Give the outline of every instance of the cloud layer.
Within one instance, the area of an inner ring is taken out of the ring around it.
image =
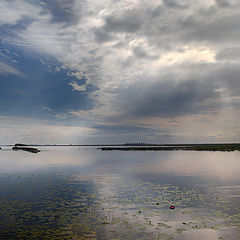
[[[42,105],[43,112],[26,107],[27,112],[40,119],[65,117],[67,119],[80,119],[88,122],[103,135],[112,136],[109,129],[119,130],[123,142],[130,137],[156,141],[168,141],[170,136],[178,136],[186,141],[192,138],[198,141],[209,140],[209,132],[212,127],[211,136],[222,136],[226,134],[226,141],[237,139],[238,126],[235,122],[238,115],[240,96],[240,87],[239,74],[240,60],[239,56],[240,42],[239,15],[240,5],[237,0],[194,1],[186,0],[180,2],[175,0],[158,2],[154,1],[130,0],[119,1],[107,0],[98,2],[91,0],[60,0],[35,2],[20,0],[3,0],[0,4],[0,30],[1,34],[0,69],[1,84],[5,84],[1,102],[10,101],[9,96],[15,91],[27,93],[24,98],[31,102],[33,107]],[[32,84],[34,73],[25,69],[29,59],[36,59],[40,62],[35,67],[45,68],[46,73]],[[231,128],[227,127],[226,120],[223,116],[218,125],[214,125],[214,119],[224,112],[230,113],[233,123]],[[191,122],[195,119],[197,123],[191,127],[191,133],[184,132],[183,120]],[[13,91],[8,84],[10,75],[13,82],[22,81],[24,87],[20,89],[17,84]],[[8,115],[20,115],[18,110],[3,112]],[[218,137],[215,141],[224,141],[224,137]],[[198,119],[209,119],[200,123]],[[34,90],[36,94],[29,94]],[[5,109],[2,103],[1,109]],[[123,129],[129,129],[126,133]]]

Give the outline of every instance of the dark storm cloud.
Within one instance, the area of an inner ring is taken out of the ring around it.
[[[231,103],[235,103],[234,97],[240,97],[240,82],[239,78],[240,74],[239,65],[222,65],[214,64],[211,66],[204,65],[192,66],[192,70],[188,69],[190,71],[184,76],[180,77],[172,73],[155,80],[145,81],[130,86],[119,94],[119,103],[122,104],[121,109],[124,117],[128,116],[145,118],[152,117],[159,117],[164,118],[182,116],[190,114],[198,114],[210,111],[213,112],[217,111],[223,106],[227,107],[229,103],[229,99],[225,99],[226,95],[232,98]]]
[[[75,2],[75,0],[52,0],[47,2],[47,9],[50,10],[50,11],[52,15],[52,20],[55,22],[62,22],[68,24],[74,24],[78,22],[80,20],[81,16],[81,11],[80,9],[76,9]]]
[[[216,107],[216,103],[211,103],[212,98],[216,97],[217,94],[212,91],[214,91],[214,87],[212,83],[204,82],[200,82],[196,80],[189,81],[185,81],[177,83],[170,79],[163,82],[156,82],[150,85],[146,83],[139,84],[136,86],[131,86],[127,91],[125,96],[128,102],[126,106],[127,113],[136,117],[163,117],[161,118],[170,117],[175,117],[181,115],[191,114],[195,113],[199,113],[203,111],[209,110]],[[210,101],[207,103],[205,102]]]
[[[170,8],[184,9],[188,7],[188,5],[183,5],[176,2],[178,1],[172,0],[163,0],[164,5]]]
[[[135,32],[139,29],[141,25],[141,22],[138,15],[133,16],[131,12],[128,13],[127,11],[126,15],[124,15],[119,18],[114,16],[109,16],[107,19],[106,17],[104,29],[107,31],[112,32],[127,32],[132,33],[130,32]]]
[[[105,18],[105,20],[104,25],[98,28],[95,28],[94,31],[96,38],[97,41],[102,42],[108,41],[113,39],[112,38],[111,33],[132,33],[136,32],[140,29],[142,21],[141,17],[140,17],[138,12],[132,11],[127,11],[122,15],[118,16],[112,15]]]
[[[218,83],[219,87],[225,88],[225,90],[227,94],[228,97],[240,97],[240,65],[238,64],[231,64],[227,63],[221,67],[217,73],[215,78]]]
[[[232,5],[228,2],[230,1],[224,0],[215,0],[216,4],[221,7],[228,7]]]
[[[230,44],[237,43],[240,36],[240,30],[239,25],[240,19],[240,15],[233,12],[232,14],[228,15],[221,15],[215,10],[211,13],[206,12],[207,10],[200,10],[193,14],[180,14],[176,11],[174,18],[171,18],[165,14],[167,13],[154,17],[154,19],[146,17],[144,23],[141,28],[141,31],[139,31],[139,35],[145,36],[148,41],[150,45],[154,45],[165,50],[170,50],[185,44],[202,44],[216,47],[220,47],[227,42],[232,43]]]
[[[218,60],[230,61],[233,60],[240,60],[240,47],[231,47],[233,48],[229,47],[231,48],[226,48],[221,50],[217,53],[215,57],[217,61]]]
[[[234,42],[238,42],[238,38],[240,37],[240,30],[239,26],[240,16],[239,14],[234,14],[236,15],[226,16],[209,21],[203,21],[193,16],[189,18],[184,20],[180,25],[182,32],[179,32],[182,40],[185,42],[189,42],[193,41],[214,44],[220,44],[229,41]]]
[[[110,34],[102,29],[96,29],[94,32],[96,40],[101,43],[102,42],[107,42],[112,40],[113,38]]]
[[[147,59],[156,59],[160,57],[161,56],[153,55],[149,55],[146,51],[145,52],[143,48],[139,47],[135,47],[133,50],[133,53],[136,57],[142,59],[140,58]]]
[[[109,33],[121,33],[132,34],[132,38],[141,37],[147,39],[150,45],[154,45],[165,50],[174,49],[177,45],[194,43],[192,44],[209,44],[213,46],[221,45],[228,41],[232,43],[237,42],[240,37],[240,27],[239,29],[240,15],[235,10],[233,5],[231,5],[232,13],[228,13],[224,12],[224,8],[220,8],[213,4],[211,6],[203,8],[199,8],[193,11],[187,11],[193,7],[191,4],[178,5],[177,1],[171,1],[165,0],[163,5],[155,6],[137,7],[130,10],[122,11],[117,13],[113,13],[104,19],[104,25],[95,29],[96,38],[100,41],[107,41],[111,40]],[[218,6],[228,6],[227,1],[217,1]],[[171,12],[169,12],[169,8],[171,5]]]

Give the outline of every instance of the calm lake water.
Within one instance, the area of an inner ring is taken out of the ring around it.
[[[201,152],[191,151],[131,152],[116,151],[104,152],[93,148],[65,147],[42,147],[40,153],[36,154],[20,151],[14,151],[4,146],[0,153],[0,239],[126,239],[193,240],[197,239],[212,240],[218,239],[233,240],[240,240],[240,152]],[[175,206],[174,210],[170,209],[171,204]]]

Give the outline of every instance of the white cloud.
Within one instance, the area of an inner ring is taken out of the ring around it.
[[[12,0],[8,1],[4,0],[1,0],[0,3],[0,26],[5,24],[9,24],[12,25],[17,24],[19,20],[23,20],[22,19],[27,17],[31,18],[35,18],[35,16],[40,14],[41,9],[23,0]]]
[[[63,57],[68,49],[68,42],[71,42],[72,37],[68,35],[66,30],[64,30],[60,24],[50,24],[50,18],[46,17],[41,20],[42,21],[33,22],[25,31],[18,34],[19,39],[16,40],[16,44],[21,45],[27,48],[32,49],[38,52],[54,56],[56,58]]]
[[[96,132],[96,130],[88,127],[87,125],[82,125],[81,127],[77,126],[67,126],[63,124],[52,124],[52,122],[40,120],[29,119],[23,118],[17,118],[0,116],[0,144],[13,144],[19,142],[27,143],[44,144],[48,143],[52,144],[54,143],[59,144],[80,143],[84,143],[84,140],[90,136],[94,135]]]
[[[84,85],[79,86],[76,82],[72,82],[68,84],[71,85],[73,88],[73,90],[81,92],[85,92],[87,87],[88,86]]]
[[[46,10],[48,6],[34,5],[22,0],[15,0],[11,1],[0,1],[0,24],[14,24],[27,17],[32,18],[23,29],[16,30],[16,38],[3,38],[13,44],[44,54],[49,54],[62,63],[62,67],[73,72],[72,75],[80,79],[84,76],[87,82],[80,86],[77,82],[69,82],[74,91],[87,92],[87,86],[93,85],[96,90],[89,94],[89,98],[94,99],[94,109],[87,111],[71,112],[76,115],[97,119],[100,121],[107,121],[106,119],[119,116],[123,107],[119,101],[119,95],[124,93],[129,87],[138,86],[143,83],[148,87],[166,82],[165,76],[175,76],[171,80],[173,87],[169,86],[168,92],[173,91],[175,85],[188,79],[189,83],[202,82],[203,75],[206,82],[211,80],[204,75],[203,69],[213,78],[217,76],[216,69],[227,65],[221,65],[226,57],[230,59],[234,58],[234,63],[239,65],[239,58],[231,55],[235,49],[239,49],[239,5],[238,1],[229,1],[230,5],[226,4],[227,1],[203,0],[205,1],[189,0],[181,1],[181,6],[175,1],[168,2],[166,1],[160,2],[152,0],[146,1],[134,1],[130,0],[118,1],[107,0],[101,1],[88,0],[84,1],[70,1],[73,5],[67,7],[67,16],[65,9],[61,18],[52,12]],[[74,21],[69,15],[70,10],[74,12]],[[79,9],[79,17],[75,16],[78,12],[72,10]],[[200,105],[207,103],[201,97],[203,101]],[[213,90],[214,97],[217,92]],[[228,87],[229,92],[234,92]],[[14,68],[8,70],[14,72]],[[223,83],[224,78],[220,78]]]
[[[5,75],[9,74],[18,76],[23,78],[25,77],[24,73],[23,73],[16,68],[10,65],[0,61],[0,75]]]

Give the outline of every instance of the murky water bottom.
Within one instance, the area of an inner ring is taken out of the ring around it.
[[[160,239],[187,239],[223,239],[236,240],[240,238],[240,188],[238,176],[240,153],[200,153],[197,159],[195,154],[187,152],[166,153],[104,153],[96,151],[81,151],[77,149],[50,149],[37,155],[21,152],[13,153],[9,151],[2,152],[2,166],[0,178],[0,239]],[[176,209],[169,209],[173,204]],[[227,160],[228,167],[224,164]]]

